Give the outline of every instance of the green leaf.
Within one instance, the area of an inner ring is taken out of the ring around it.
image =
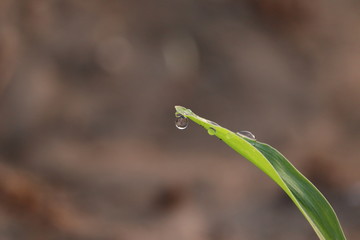
[[[345,240],[346,238],[343,232],[337,217],[333,209],[329,203],[316,187],[297,170],[282,154],[272,147],[268,145],[242,135],[237,134],[212,122],[197,115],[190,110],[180,106],[175,106],[177,113],[204,127],[210,135],[214,135],[220,139],[263,171],[281,187],[292,200],[308,221],[318,236],[322,240]]]

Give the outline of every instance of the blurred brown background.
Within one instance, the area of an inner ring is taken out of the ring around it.
[[[276,185],[254,166],[193,123],[185,132],[174,127],[174,105],[182,105],[233,130],[251,130],[259,141],[268,142],[285,154],[327,197],[338,214],[348,239],[360,239],[360,27],[360,2],[352,0],[339,1],[267,0],[167,0],[145,1],[117,0],[0,0],[0,240],[22,239],[177,240],[210,240],[317,239],[310,226],[296,208]]]

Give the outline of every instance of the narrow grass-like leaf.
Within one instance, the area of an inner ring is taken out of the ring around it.
[[[247,137],[235,133],[195,114],[191,110],[180,106],[175,106],[177,113],[204,127],[208,131],[210,135],[214,135],[220,139],[263,171],[281,187],[292,200],[308,221],[318,236],[322,240],[345,240],[346,238],[343,232],[337,217],[331,206],[325,198],[314,185],[299,172],[282,154],[272,147],[268,145]]]

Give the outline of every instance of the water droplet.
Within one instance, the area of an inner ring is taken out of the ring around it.
[[[189,123],[188,119],[184,116],[178,113],[175,114],[176,117],[175,121],[175,125],[178,129],[182,130],[186,129]]]
[[[237,134],[251,139],[256,140],[255,135],[248,131],[240,131],[235,134]]]
[[[209,128],[208,130],[208,134],[211,135],[215,135],[216,134],[216,130],[212,128]]]

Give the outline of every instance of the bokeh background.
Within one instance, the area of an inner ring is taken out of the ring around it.
[[[251,130],[259,141],[268,142],[285,154],[327,197],[337,212],[348,239],[360,239],[360,2],[352,0],[337,1],[271,0],[163,0],[143,1],[121,0],[0,0],[0,239],[149,240],[261,240],[265,239],[294,240],[318,239],[308,223],[280,189],[258,169],[215,138],[208,136],[202,128],[192,123],[184,132],[174,127],[174,105],[181,105],[234,131]]]

